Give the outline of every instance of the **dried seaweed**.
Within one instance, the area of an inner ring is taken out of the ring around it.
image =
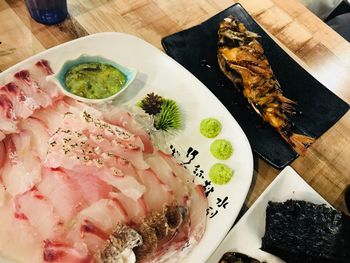
[[[262,241],[262,250],[273,254],[288,262],[316,262],[341,263],[350,262],[350,218],[344,214],[325,205],[319,205],[304,201],[289,200],[283,203],[275,202],[269,202],[266,212],[266,231]]]

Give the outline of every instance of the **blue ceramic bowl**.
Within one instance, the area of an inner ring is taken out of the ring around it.
[[[128,88],[131,83],[135,78],[137,74],[137,70],[125,67],[113,61],[100,56],[92,56],[84,54],[73,60],[69,60],[65,62],[57,73],[53,75],[48,76],[47,79],[49,81],[55,82],[61,89],[64,94],[75,99],[84,102],[97,104],[95,103],[103,103],[114,99]],[[120,90],[114,94],[106,98],[98,99],[91,99],[79,96],[70,92],[67,88],[65,84],[65,77],[68,71],[73,67],[80,64],[85,63],[89,63],[92,62],[96,62],[101,63],[108,64],[113,66],[122,72],[126,77],[126,82]]]

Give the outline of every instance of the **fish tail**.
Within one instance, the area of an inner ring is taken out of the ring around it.
[[[308,147],[315,141],[315,138],[310,137],[305,135],[300,134],[292,133],[292,135],[288,137],[288,140],[293,148],[299,155],[303,155]]]

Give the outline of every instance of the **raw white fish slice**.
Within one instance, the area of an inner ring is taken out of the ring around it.
[[[24,131],[18,134],[13,134],[9,136],[5,139],[5,145],[7,154],[7,158],[3,167],[2,174],[2,181],[8,193],[9,193],[13,196],[23,193],[31,189],[36,183],[40,182],[41,178],[41,163],[39,158],[32,154],[27,154],[32,152],[31,143],[31,138],[29,132]]]

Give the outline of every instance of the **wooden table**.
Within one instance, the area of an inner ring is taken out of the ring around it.
[[[51,47],[73,39],[97,32],[110,31],[118,31],[136,35],[142,38],[161,49],[161,38],[170,34],[195,25],[207,19],[236,2],[240,2],[246,9],[267,32],[277,40],[286,51],[303,65],[313,76],[348,103],[350,102],[350,44],[315,16],[296,0],[244,0],[240,1],[222,0],[185,0],[68,0],[70,18],[61,24],[53,26],[46,26],[36,23],[28,14],[23,0],[0,0],[0,67],[1,71],[30,56]],[[343,193],[346,186],[350,181],[350,113],[348,112],[344,117],[312,145],[304,156],[300,157],[292,163],[292,167],[318,192],[328,201],[338,209],[345,210],[343,199]],[[261,159],[256,158],[254,178],[245,206],[249,207],[271,182],[279,172]]]

